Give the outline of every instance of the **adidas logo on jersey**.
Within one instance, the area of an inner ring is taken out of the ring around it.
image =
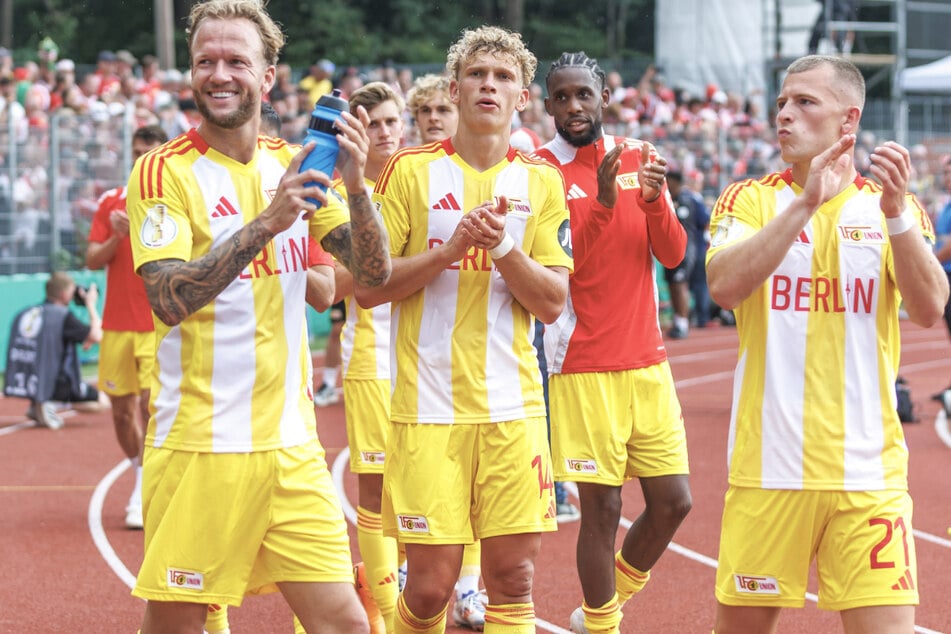
[[[567,193],[567,200],[574,200],[588,197],[587,193],[576,184],[574,182],[570,187]]]
[[[238,215],[238,211],[234,207],[228,199],[222,196],[211,215],[212,218],[219,218]]]
[[[438,211],[461,211],[461,207],[451,191],[450,192],[433,205],[431,209]]]

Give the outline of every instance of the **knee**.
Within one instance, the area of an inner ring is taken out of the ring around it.
[[[685,487],[677,491],[672,495],[659,500],[652,504],[646,509],[648,514],[652,517],[655,522],[670,526],[678,526],[686,517],[689,513],[692,507],[692,498],[688,488]]]
[[[452,576],[420,574],[416,571],[411,571],[407,578],[406,585],[404,589],[405,599],[409,608],[417,617],[428,618],[438,613],[442,608],[448,604],[453,593],[455,578]]]
[[[522,602],[532,595],[534,568],[534,562],[528,557],[520,559],[515,558],[482,569],[487,591],[494,603],[511,603]]]
[[[581,521],[590,529],[593,525],[615,531],[620,519],[622,505],[619,491],[604,492],[593,489],[586,491],[579,487],[582,516]]]

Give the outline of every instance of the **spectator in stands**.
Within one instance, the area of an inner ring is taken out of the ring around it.
[[[44,303],[24,309],[14,317],[9,338],[4,390],[7,396],[26,398],[31,401],[26,415],[41,426],[56,430],[63,427],[64,422],[57,412],[55,401],[90,404],[96,410],[109,402],[95,387],[82,381],[78,348],[86,350],[102,339],[101,323],[97,307],[98,291],[95,284],[86,289],[78,287],[71,276],[59,270],[51,275],[45,286],[46,298]],[[90,323],[84,323],[68,309],[74,301],[87,309]]]
[[[320,97],[331,92],[333,87],[332,77],[336,68],[334,63],[326,59],[321,59],[310,67],[308,75],[304,76],[298,83],[299,88],[307,92],[308,108],[308,112],[312,109]]]
[[[107,293],[103,313],[103,335],[100,349],[99,388],[109,395],[112,403],[113,422],[119,444],[134,468],[135,478],[133,489],[126,507],[125,523],[128,528],[142,529],[141,462],[145,424],[149,417],[148,406],[154,351],[154,330],[151,311],[143,282],[133,270],[128,217],[126,211],[126,186],[108,190],[101,196],[91,225],[86,256],[86,266],[93,270],[107,268]],[[157,125],[136,129],[132,139],[132,155],[135,160],[167,140],[164,130]]]

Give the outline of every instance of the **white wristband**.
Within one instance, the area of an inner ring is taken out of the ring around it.
[[[497,246],[490,249],[487,251],[493,260],[497,260],[507,255],[515,246],[515,240],[507,232],[502,240]]]
[[[914,215],[906,208],[898,217],[890,218],[886,218],[885,221],[887,231],[890,236],[898,235],[906,232],[912,228],[916,222]]]

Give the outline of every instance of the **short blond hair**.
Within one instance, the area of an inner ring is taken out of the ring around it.
[[[787,74],[795,74],[811,70],[823,66],[828,66],[832,69],[835,81],[835,87],[838,92],[846,91],[848,99],[853,102],[845,105],[856,105],[860,110],[864,108],[866,88],[864,77],[856,65],[844,58],[825,55],[808,55],[793,61],[786,70]]]
[[[460,38],[448,50],[446,69],[450,78],[458,79],[461,68],[479,54],[487,53],[511,58],[520,70],[522,86],[527,88],[533,80],[537,66],[537,59],[525,46],[519,33],[493,26],[482,26],[474,30],[465,30]]]
[[[356,114],[357,106],[362,106],[368,111],[387,101],[393,101],[401,113],[405,107],[403,99],[391,86],[383,82],[375,81],[366,84],[352,93],[349,98],[349,105],[351,114]]]
[[[437,96],[443,96],[448,103],[450,103],[449,83],[449,79],[446,75],[426,74],[416,79],[407,96],[407,107],[411,115],[416,119],[419,108],[425,103],[431,100]]]
[[[263,0],[207,0],[194,5],[190,12],[186,31],[190,53],[195,35],[202,22],[209,19],[232,19],[243,18],[252,22],[257,28],[261,38],[265,62],[269,65],[276,65],[281,51],[285,43],[285,37],[280,27],[269,15],[265,10]]]

